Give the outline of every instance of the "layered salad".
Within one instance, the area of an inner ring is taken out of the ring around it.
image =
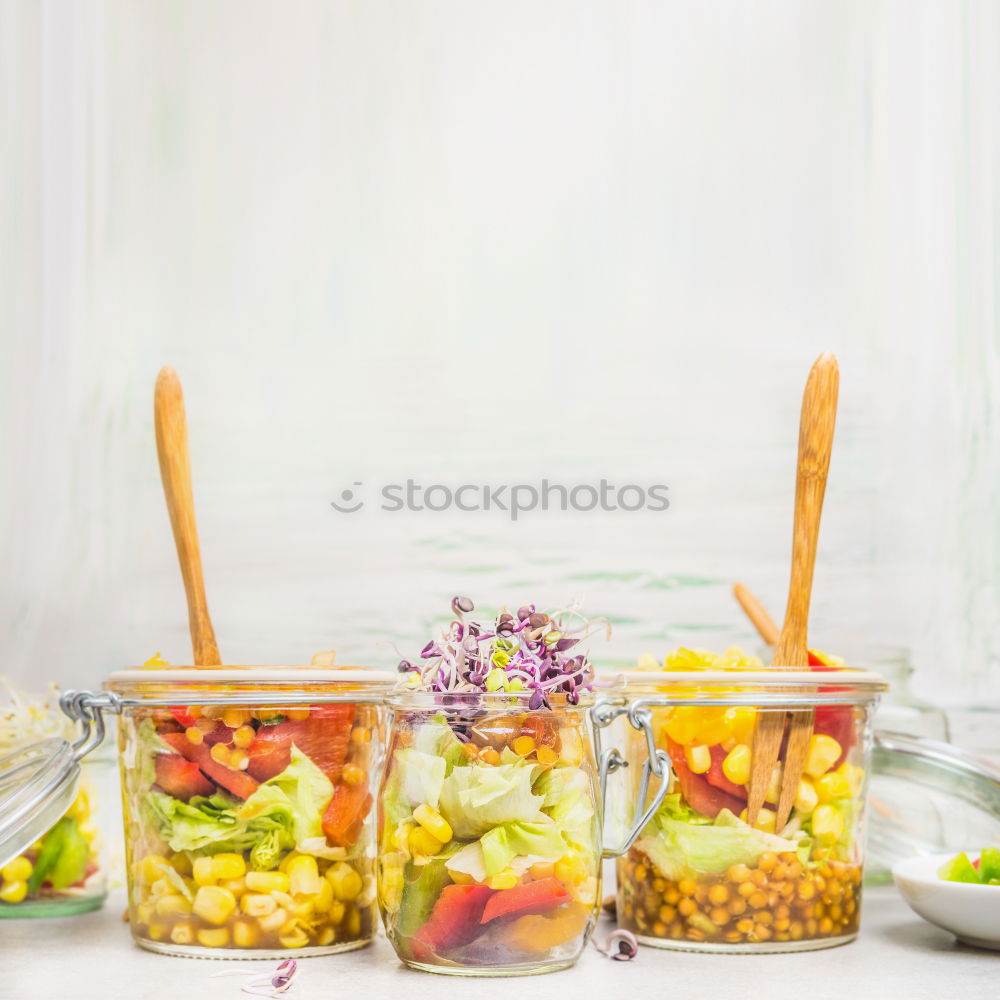
[[[122,721],[121,747],[125,757],[124,800],[131,869],[130,917],[136,938],[160,950],[231,949],[274,952],[289,949],[343,950],[367,942],[373,936],[375,892],[371,838],[367,821],[373,800],[369,787],[376,760],[372,742],[378,725],[374,706],[322,702],[311,705],[225,708],[194,705],[139,710]]]
[[[85,769],[78,786],[77,794],[68,811],[57,823],[27,849],[0,868],[0,916],[25,916],[77,912],[100,905],[105,893],[106,878],[101,866],[101,849],[99,829],[95,821],[96,803],[95,787]],[[42,695],[22,690],[6,680],[0,679],[0,756],[45,738],[58,737],[71,741],[77,737],[73,725],[60,709],[58,689],[53,685]]]
[[[789,821],[777,830],[776,810],[786,749],[784,741],[761,809],[753,825],[748,822],[747,804],[755,723],[765,708],[712,706],[708,696],[694,705],[655,709],[653,719],[657,746],[669,754],[673,775],[669,795],[627,856],[619,860],[617,909],[620,925],[644,937],[686,945],[758,945],[762,949],[818,939],[851,937],[858,929],[862,868],[858,838],[865,773],[858,763],[857,735],[864,721],[860,710],[848,705],[818,706],[804,768]],[[760,669],[761,661],[734,647],[721,654],[682,649],[670,654],[662,665],[646,659],[639,666],[669,671]],[[817,671],[834,666],[833,659],[814,652]],[[733,690],[739,690],[739,672],[734,675]]]
[[[419,663],[400,662],[401,681],[393,702],[393,723],[380,802],[379,900],[388,936],[403,961],[431,971],[479,973],[533,972],[568,965],[579,955],[592,928],[600,893],[600,848],[594,777],[581,699],[591,688],[594,670],[579,644],[595,626],[568,613],[548,615],[527,604],[514,611],[503,609],[489,625],[465,620],[474,607],[467,598],[453,600],[454,618],[439,639],[426,644]]]

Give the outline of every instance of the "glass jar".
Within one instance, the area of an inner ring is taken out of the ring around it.
[[[106,802],[106,785],[111,761],[107,754],[95,753],[81,764],[79,779],[67,797],[68,809],[57,807],[51,817],[42,820],[27,840],[12,844],[0,859],[0,918],[66,916],[101,908],[107,896],[106,846],[102,836],[102,803]],[[8,696],[0,707],[4,738],[0,742],[15,761],[11,773],[39,758],[37,737],[46,736],[44,743],[52,750],[59,746],[67,760],[74,756],[70,742],[77,736],[72,722],[62,712],[54,685],[45,696],[36,696],[4,683]],[[3,811],[13,813],[18,804],[5,802]],[[0,778],[0,790],[10,786]]]
[[[601,840],[598,772],[587,726],[587,702],[576,705],[554,698],[551,709],[528,710],[529,693],[496,695],[410,692],[390,696],[391,728],[379,802],[378,898],[388,938],[404,964],[425,971],[466,975],[521,975],[554,971],[574,964],[594,927],[601,897]]]
[[[110,675],[106,707],[121,714],[119,733],[130,921],[133,938],[144,948],[168,954],[207,957],[273,957],[328,954],[363,947],[375,936],[374,837],[370,813],[381,742],[379,703],[386,685],[385,675],[354,669],[228,667],[126,670]]]
[[[711,952],[771,952],[811,950],[846,943],[856,936],[860,919],[866,784],[872,743],[872,719],[884,682],[875,674],[849,669],[825,672],[774,670],[639,672],[624,675],[628,715],[649,720],[652,742],[644,746],[635,732],[619,731],[628,763],[638,765],[654,750],[670,759],[670,792],[617,867],[619,926],[635,933],[642,942],[660,947]],[[784,731],[762,807],[753,826],[748,823],[747,802],[755,735],[777,725]],[[788,819],[776,830],[776,808],[792,725],[810,727],[803,772]],[[628,814],[647,797],[639,765],[628,769],[628,792],[609,802],[609,810]]]

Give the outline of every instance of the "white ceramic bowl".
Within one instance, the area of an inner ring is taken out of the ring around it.
[[[942,881],[937,874],[938,869],[955,854],[909,858],[897,863],[893,869],[896,885],[912,909],[927,921],[953,934],[963,943],[982,948],[1000,950],[1000,886],[992,886]],[[970,853],[970,860],[978,855]]]

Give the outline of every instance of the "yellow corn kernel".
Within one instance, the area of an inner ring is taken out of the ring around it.
[[[217,721],[214,715],[210,716],[207,710],[205,715],[196,719],[195,723],[195,727],[199,729],[205,735],[214,731],[216,727]]]
[[[261,929],[267,932],[275,931],[285,925],[288,919],[288,915],[284,908],[279,907],[269,914],[259,918],[258,922]]]
[[[347,785],[356,786],[362,785],[367,779],[367,773],[363,768],[355,764],[351,763],[344,766],[342,773],[343,780]]]
[[[23,880],[12,880],[4,882],[0,890],[0,901],[11,904],[21,903],[26,897],[28,889],[27,882]]]
[[[754,827],[765,832],[775,833],[776,815],[774,811],[764,808],[759,810],[756,822]],[[748,822],[748,811],[745,807],[741,812],[740,817],[744,822]]]
[[[847,778],[843,773],[829,772],[816,779],[815,786],[819,801],[824,803],[851,796],[851,787]]]
[[[297,721],[306,721],[310,716],[311,712],[309,708],[305,707],[306,708],[290,709],[285,713],[290,720]]]
[[[279,863],[278,867],[278,871],[282,873],[287,873],[289,864],[296,858],[302,856],[293,851],[284,856]]]
[[[749,780],[751,764],[751,750],[746,744],[738,744],[729,752],[723,761],[723,773],[728,780],[739,785],[745,785]]]
[[[835,773],[843,775],[847,781],[852,795],[858,795],[863,787],[865,775],[864,769],[853,765],[846,761],[837,768]]]
[[[180,915],[189,915],[192,911],[192,905],[184,895],[174,894],[161,896],[156,900],[155,907],[156,914],[161,917],[166,917]]]
[[[174,944],[183,945],[189,945],[193,943],[195,939],[196,926],[193,921],[189,920],[175,922],[170,931],[170,939]]]
[[[217,879],[214,871],[213,857],[199,857],[194,860],[192,867],[192,876],[197,887],[214,885]]]
[[[843,832],[844,824],[843,818],[840,812],[830,805],[824,804],[816,807],[812,816],[812,833],[818,840],[826,842],[835,842],[840,838]]]
[[[540,764],[550,766],[555,764],[559,759],[559,754],[550,747],[542,745],[537,748],[536,758]]]
[[[442,844],[449,842],[453,836],[452,828],[437,810],[422,802],[413,812],[414,819],[438,841]]]
[[[415,825],[407,820],[399,824],[394,832],[391,836],[392,845],[409,856],[410,852],[409,847],[409,837],[411,832],[415,829]]]
[[[190,743],[194,745],[201,745],[204,740],[204,733],[201,728],[195,726],[185,729],[185,735]]]
[[[237,901],[232,892],[219,886],[202,886],[198,890],[192,906],[193,912],[207,922],[216,925],[220,925],[226,922],[236,909]]]
[[[224,888],[232,892],[238,900],[246,891],[245,878],[237,878],[235,879],[227,879],[220,881],[219,885]]]
[[[228,928],[224,927],[217,927],[215,928],[205,928],[199,929],[196,933],[196,937],[197,943],[205,947],[214,948],[220,948],[228,946],[230,937]]]
[[[235,747],[242,749],[246,749],[255,738],[255,731],[252,726],[246,725],[242,725],[233,733],[232,740]]]
[[[230,753],[228,766],[235,770],[247,770],[249,766],[250,757],[247,751],[239,748],[234,748]]]
[[[536,748],[536,742],[531,736],[523,735],[516,738],[511,742],[510,747],[518,756],[525,757],[531,754]]]
[[[268,894],[262,894],[247,893],[240,898],[240,909],[247,915],[253,917],[263,917],[275,912],[277,904],[274,898]]]
[[[811,777],[816,778],[832,768],[841,755],[842,749],[838,741],[826,734],[814,734],[810,739],[804,770]]]
[[[247,710],[239,708],[227,708],[222,715],[222,720],[225,725],[232,729],[238,729],[249,721],[250,714]]]
[[[247,872],[245,860],[241,855],[233,853],[222,853],[214,855],[211,859],[211,871],[216,881],[242,878]]]
[[[175,891],[175,885],[165,877],[154,882],[150,887],[150,893],[153,898],[171,894]]]
[[[153,920],[155,916],[155,904],[147,902],[138,904],[135,908],[134,915],[135,922],[146,925],[150,924]]]
[[[594,875],[586,878],[577,886],[575,894],[577,899],[586,906],[591,906],[597,902],[597,897],[600,885],[598,880]]]
[[[529,870],[531,877],[536,880],[548,877],[552,877],[554,873],[554,862],[536,862]]]
[[[184,852],[172,853],[168,862],[177,874],[183,876],[191,876],[193,872],[193,866],[189,857]]]
[[[31,876],[33,869],[33,865],[27,857],[19,856],[14,858],[0,869],[0,874],[4,881],[26,881]]]
[[[310,921],[314,917],[315,911],[314,900],[314,896],[300,896],[296,896],[291,906],[288,908],[290,913],[295,917],[306,922]]]
[[[215,762],[230,767],[230,751],[223,743],[216,743],[211,747],[210,756]]]
[[[351,907],[347,914],[346,925],[344,930],[348,939],[357,939],[361,933],[361,911],[356,907]]]
[[[575,885],[584,881],[588,875],[587,869],[579,857],[575,855],[566,855],[554,863],[553,870],[553,876],[568,885]]]
[[[271,894],[276,901],[279,907],[290,908],[293,904],[293,899],[290,894],[280,891],[273,891]]]
[[[443,845],[428,831],[422,827],[418,827],[411,831],[408,841],[410,850],[413,855],[428,857],[436,855]]]
[[[325,925],[317,932],[316,945],[323,947],[328,946],[334,942],[336,935],[335,929],[329,925]]]
[[[805,816],[813,811],[817,805],[819,800],[817,792],[813,784],[807,779],[800,780],[798,792],[794,804],[796,809]]]
[[[711,754],[708,746],[701,744],[696,744],[685,748],[684,753],[689,767],[693,773],[700,774],[706,773],[711,768]]]
[[[264,893],[275,891],[288,892],[290,879],[286,873],[271,871],[273,872],[246,872],[245,881],[248,890]]]
[[[166,858],[157,854],[151,854],[146,856],[139,862],[138,869],[138,876],[139,880],[147,885],[151,885],[154,882],[163,877],[164,870],[169,864]]]
[[[279,941],[283,947],[291,949],[303,947],[309,943],[309,936],[307,932],[298,921],[286,926],[279,935]]]
[[[341,900],[334,900],[331,904],[330,910],[328,915],[328,919],[330,923],[335,925],[340,924],[344,917],[346,906]]]
[[[354,900],[361,893],[363,886],[363,880],[361,875],[346,862],[338,862],[330,867],[326,873],[326,878],[330,883],[336,899],[347,902]]]
[[[370,743],[372,738],[372,734],[370,729],[359,725],[352,730],[351,738],[353,742],[360,745],[364,745]]]
[[[294,895],[306,894],[313,895],[319,891],[320,879],[316,859],[307,855],[302,855],[289,864],[287,873],[289,882],[288,891]]]
[[[387,909],[394,912],[399,908],[405,881],[403,872],[401,868],[392,867],[383,870],[378,885],[381,900]]]
[[[489,888],[495,890],[510,889],[517,885],[519,880],[517,875],[510,871],[505,871],[496,874],[488,879]]]
[[[492,747],[484,747],[479,754],[479,760],[485,764],[492,766],[499,765],[501,760],[500,756],[497,750]]]
[[[239,919],[232,924],[232,930],[233,944],[239,948],[255,948],[259,942],[260,936],[259,929],[251,920]]]
[[[331,904],[334,900],[334,894],[332,885],[326,878],[320,879],[320,887],[313,901],[314,908],[317,913],[328,913]]]
[[[160,922],[149,923],[146,934],[149,939],[158,942],[167,940],[170,934],[170,925]]]

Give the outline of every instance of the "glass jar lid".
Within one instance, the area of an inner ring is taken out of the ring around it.
[[[869,788],[869,826],[868,849],[870,862],[888,869],[903,858],[978,849],[1000,843],[1000,768],[953,745],[926,738],[888,732],[875,733]]]
[[[360,667],[337,668],[306,666],[228,666],[206,667],[183,666],[130,668],[111,673],[103,687],[119,696],[121,705],[173,705],[190,701],[202,704],[216,702],[233,706],[268,704],[308,704],[338,701],[381,701],[387,688],[397,680],[395,673]]]
[[[619,694],[623,691],[627,697],[665,696],[677,700],[710,698],[718,704],[756,706],[774,705],[792,707],[831,704],[867,704],[875,701],[889,687],[880,675],[869,671],[844,667],[818,670],[779,667],[757,668],[734,667],[699,670],[630,670],[619,673]]]
[[[21,747],[0,758],[0,867],[21,853],[49,830],[69,808],[75,795],[79,772],[79,762],[70,743],[57,736]]]

